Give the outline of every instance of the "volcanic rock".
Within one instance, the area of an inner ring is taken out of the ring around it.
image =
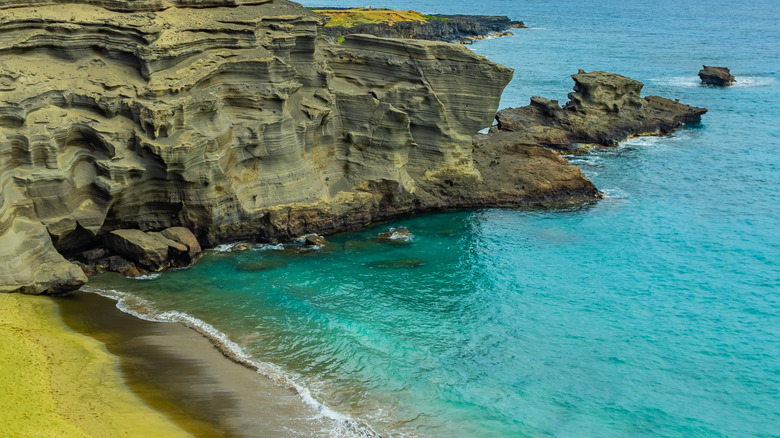
[[[327,240],[322,236],[315,234],[310,234],[303,237],[304,244],[319,247],[323,247],[327,245]]]
[[[640,93],[643,86],[641,82],[616,74],[597,71],[588,74],[581,70],[572,77],[575,83],[574,92],[568,95],[570,100],[562,108],[557,101],[533,96],[529,106],[518,108],[503,109],[496,114],[497,126],[491,129],[491,134],[502,132],[511,132],[512,143],[528,145],[541,145],[562,151],[575,152],[582,151],[593,145],[612,146],[629,137],[641,135],[663,135],[686,124],[698,123],[707,109],[689,106],[664,98],[655,96],[641,97]],[[504,141],[509,137],[503,134]]]
[[[484,38],[489,35],[504,36],[512,33],[502,32],[511,28],[526,28],[525,24],[521,21],[514,21],[505,16],[461,15],[447,15],[437,14],[429,16],[431,18],[428,22],[402,21],[396,22],[391,25],[386,23],[366,23],[351,27],[331,26],[323,28],[323,34],[335,38],[345,35],[356,34],[365,34],[388,38],[404,38],[446,42],[465,41]],[[327,8],[331,10],[338,10],[338,8]]]
[[[704,65],[702,70],[700,70],[698,74],[703,84],[719,86],[731,86],[736,80],[734,76],[730,74],[730,70],[725,67],[716,67]]]
[[[375,237],[374,240],[379,241],[393,241],[408,242],[413,239],[412,233],[406,228],[400,228],[396,229],[392,229]]]
[[[155,236],[136,229],[124,229],[113,231],[104,237],[103,241],[107,247],[113,252],[131,261],[151,270],[158,270],[166,266],[169,261],[169,245]]]
[[[598,193],[577,169],[548,157],[539,158],[553,173],[515,187],[516,173],[533,167],[523,152],[492,167],[493,142],[472,141],[473,134],[492,123],[502,91],[514,73],[455,44],[350,35],[339,45],[322,38],[323,16],[285,0],[9,0],[0,7],[0,291],[59,292],[77,288],[87,280],[79,267],[61,257],[102,246],[101,239],[117,254],[152,271],[168,264],[171,245],[142,232],[184,226],[206,245],[239,241],[275,241],[313,233],[325,234],[364,226],[374,220],[442,208],[513,205],[592,199]],[[195,248],[191,241],[163,232],[164,237],[185,246],[191,259]],[[496,170],[512,175],[503,181]]]

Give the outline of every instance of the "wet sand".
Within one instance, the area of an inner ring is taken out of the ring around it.
[[[189,435],[166,417],[155,411],[129,390],[120,373],[118,359],[109,353],[100,342],[72,331],[60,320],[58,305],[49,297],[0,293],[0,437],[65,437],[184,437]]]
[[[95,294],[78,292],[66,297],[57,299],[63,319],[72,329],[92,337],[105,344],[109,352],[119,357],[122,373],[130,389],[156,410],[164,414],[183,429],[196,436],[261,437],[317,436],[329,433],[333,428],[332,420],[320,419],[313,407],[304,403],[295,391],[278,386],[269,379],[228,359],[205,338],[181,324],[145,321],[117,310],[115,301]]]

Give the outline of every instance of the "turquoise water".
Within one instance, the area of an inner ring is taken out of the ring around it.
[[[613,71],[645,82],[645,94],[657,94],[709,109],[702,122],[668,137],[635,139],[616,147],[573,159],[607,196],[595,204],[564,210],[488,210],[419,216],[329,238],[330,248],[303,254],[289,248],[258,246],[243,252],[210,253],[197,266],[144,281],[105,276],[94,279],[92,288],[115,289],[142,297],[161,311],[183,311],[217,328],[256,360],[276,366],[327,406],[389,435],[486,437],[511,436],[780,436],[780,53],[780,6],[771,1],[726,2],[722,1],[483,1],[464,6],[442,1],[393,1],[389,6],[426,12],[499,14],[526,21],[531,29],[515,31],[516,36],[479,42],[471,49],[517,71],[503,98],[502,107],[525,105],[532,94],[565,100],[577,68]],[[729,66],[740,82],[728,89],[699,86],[696,74],[704,63]],[[415,237],[411,242],[375,242],[371,238],[394,227],[407,227]],[[330,5],[363,6],[365,1],[340,1]]]

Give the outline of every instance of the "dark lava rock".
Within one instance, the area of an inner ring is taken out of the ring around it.
[[[108,253],[105,249],[101,248],[95,248],[90,250],[84,251],[73,255],[73,259],[84,263],[87,265],[94,265],[100,260],[107,257]]]
[[[734,76],[730,74],[730,70],[725,67],[717,67],[704,65],[702,70],[699,71],[698,75],[701,79],[701,83],[705,84],[719,86],[731,86],[736,80]]]
[[[632,136],[666,134],[686,124],[699,122],[707,109],[694,107],[657,96],[640,97],[643,86],[641,82],[616,74],[597,71],[588,73],[581,70],[572,77],[575,83],[574,92],[568,95],[570,101],[561,108],[557,101],[533,96],[529,106],[500,110],[496,117],[498,124],[491,129],[490,136],[505,132],[511,132],[510,137],[515,144],[538,145],[569,152],[580,152],[593,145],[612,146]]]
[[[435,18],[425,23],[415,22],[398,22],[391,25],[384,23],[367,23],[348,28],[337,26],[323,27],[323,34],[335,38],[343,35],[360,34],[367,34],[387,38],[400,38],[452,42],[498,33],[511,28],[526,28],[522,21],[514,21],[505,16],[455,15],[433,15]]]
[[[379,235],[374,238],[375,241],[390,242],[398,243],[399,242],[403,243],[410,242],[414,238],[410,231],[406,228],[400,228],[398,229],[391,229],[390,231],[383,233]]]
[[[125,259],[118,255],[114,255],[107,258],[107,269],[111,271],[116,272],[129,277],[137,277],[143,275],[144,271],[140,269],[134,264]]]
[[[304,244],[313,246],[322,247],[326,246],[328,243],[325,238],[319,235],[314,234],[310,234],[303,237]]]

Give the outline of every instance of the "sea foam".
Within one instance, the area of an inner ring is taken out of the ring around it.
[[[143,320],[154,322],[160,322],[179,323],[195,331],[210,341],[225,357],[258,373],[269,379],[277,385],[295,392],[303,401],[317,412],[315,419],[323,419],[335,422],[327,433],[333,437],[376,437],[380,436],[370,426],[332,409],[316,399],[309,389],[284,372],[276,365],[256,360],[249,355],[244,349],[234,342],[224,333],[205,321],[184,312],[174,311],[168,311],[160,312],[148,301],[135,295],[113,289],[96,288],[84,287],[85,292],[94,293],[116,301],[116,307],[123,312]]]

